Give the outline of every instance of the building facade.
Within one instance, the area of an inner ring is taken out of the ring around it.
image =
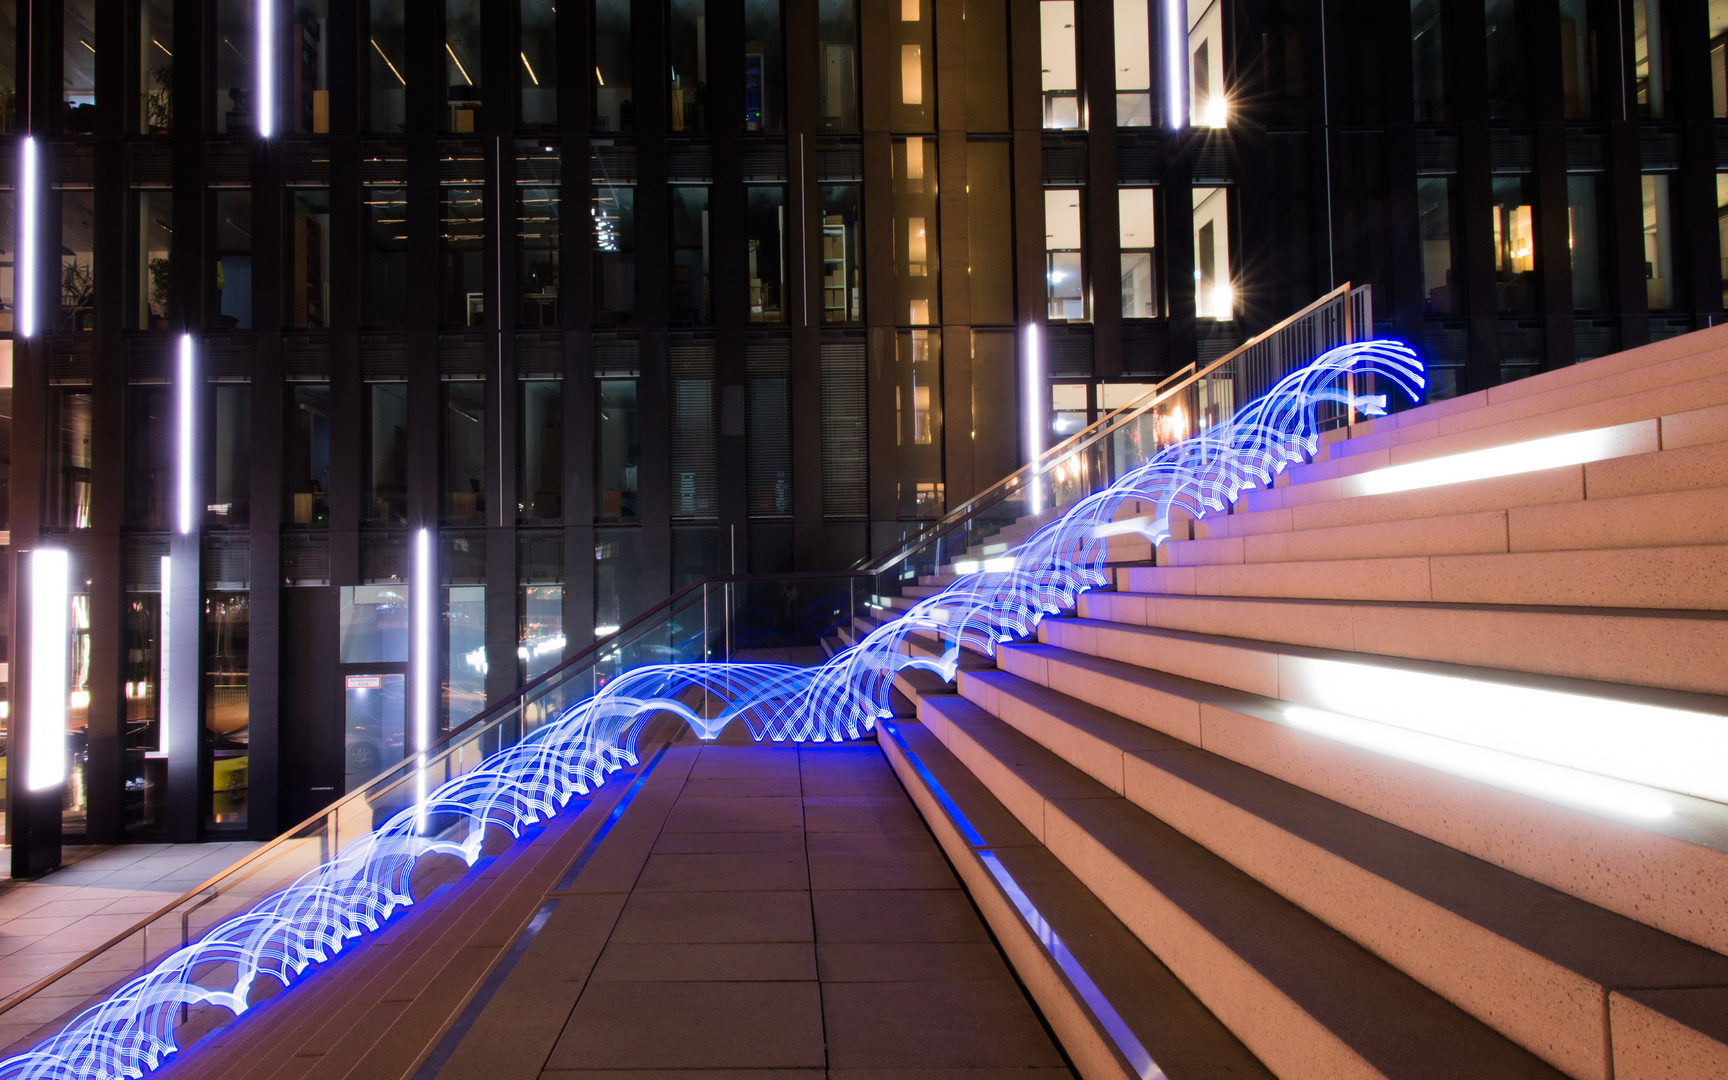
[[[579,0],[0,0],[0,322],[5,322],[8,551],[65,548],[72,582],[64,829],[91,840],[275,834],[416,747],[404,720],[413,566],[433,566],[442,730],[703,575],[844,566],[968,500],[1025,460],[1028,409],[1047,420],[1046,445],[1188,364],[1210,360],[1345,281],[1373,285],[1377,331],[1412,343],[1431,366],[1436,397],[1470,391],[1709,324],[1722,316],[1728,183],[1728,0]]]

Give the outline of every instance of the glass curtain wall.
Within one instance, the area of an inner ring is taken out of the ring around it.
[[[407,314],[407,230],[408,202],[405,159],[384,147],[373,147],[363,152],[363,179],[361,213],[361,323],[367,328],[390,329],[405,327]]]
[[[669,0],[668,45],[667,127],[672,132],[701,132],[709,130],[707,27],[707,0]]]
[[[1085,320],[1087,312],[1082,236],[1081,192],[1076,189],[1049,189],[1044,192],[1045,199],[1047,315],[1050,320]]]
[[[1607,215],[1611,197],[1606,188],[1605,177],[1597,174],[1574,174],[1567,177],[1569,235],[1568,242],[1571,264],[1573,310],[1581,314],[1599,314],[1608,312],[1612,286],[1612,266],[1607,245],[1612,235],[1611,222]]]
[[[446,109],[443,118],[443,131],[454,134],[469,133],[475,131],[475,120],[482,102],[482,0],[443,0],[444,38],[443,42]]]
[[[1454,279],[1454,243],[1452,193],[1452,178],[1443,176],[1428,176],[1417,179],[1418,234],[1421,247],[1425,314],[1444,315],[1462,311],[1462,295]]]
[[[1225,127],[1228,119],[1228,101],[1224,78],[1224,39],[1222,31],[1222,0],[1187,0],[1190,123],[1197,127]]]
[[[678,185],[670,188],[670,229],[672,246],[670,318],[674,324],[705,325],[712,321],[710,275],[711,264],[709,207],[710,191],[707,185]]]
[[[751,185],[746,187],[746,241],[748,253],[749,295],[749,321],[753,323],[780,323],[785,321],[785,290],[787,259],[786,214],[786,187],[777,185]]]
[[[558,121],[558,68],[556,3],[552,0],[519,0],[517,34],[519,123],[526,128],[555,125]]]
[[[406,129],[406,59],[405,6],[393,0],[369,0],[367,27],[368,38],[365,60],[366,90],[362,121],[365,131],[372,133],[400,133]]]
[[[138,75],[136,110],[128,126],[141,134],[157,135],[171,133],[173,126],[173,0],[139,0]]]
[[[215,38],[211,49],[214,78],[209,81],[213,98],[211,102],[211,130],[217,134],[248,136],[255,130],[253,107],[253,85],[257,69],[254,49],[256,36],[253,20],[255,0],[212,0],[215,11]]]
[[[631,90],[633,70],[632,33],[630,0],[595,0],[593,8],[594,70],[594,130],[600,132],[626,132],[634,130],[634,109]]]
[[[1495,256],[1496,298],[1499,314],[1523,317],[1534,313],[1537,297],[1535,281],[1536,251],[1532,202],[1529,177],[1516,176],[1493,178],[1493,240]]]
[[[447,523],[479,525],[485,520],[485,463],[486,441],[485,383],[477,381],[444,381],[442,385],[443,407],[443,482],[442,517]]]
[[[516,161],[516,212],[517,286],[520,298],[518,318],[524,326],[556,326],[560,324],[560,175],[558,147],[548,143],[519,143]]]
[[[563,494],[564,383],[560,380],[533,380],[520,382],[519,405],[521,444],[517,474],[518,478],[517,513],[521,522],[553,523],[561,520]]]
[[[945,487],[943,477],[943,417],[940,380],[942,335],[938,330],[913,329],[899,331],[896,336],[897,352],[895,397],[899,516],[902,520],[940,518],[945,506]]]
[[[745,53],[744,58],[745,110],[743,125],[746,131],[778,131],[784,128],[784,68],[780,0],[745,0]]]
[[[1567,119],[1589,120],[1595,116],[1600,85],[1598,66],[1600,49],[1597,30],[1590,20],[1590,0],[1560,0],[1559,18],[1562,92],[1564,114]]]
[[[857,57],[857,29],[856,0],[817,0],[820,104],[817,124],[820,131],[850,132],[858,130]]]
[[[890,128],[895,131],[935,131],[935,79],[933,33],[933,0],[898,0],[899,19],[893,23],[892,37],[895,47],[896,68],[893,77],[897,92],[890,94]]]
[[[893,140],[893,190],[896,303],[894,320],[902,325],[930,325],[940,323],[939,270],[939,243],[937,225],[937,145],[934,139],[915,136]]]
[[[1412,29],[1412,57],[1414,73],[1414,101],[1417,121],[1445,122],[1451,118],[1448,99],[1441,0],[1409,0]]]
[[[1040,0],[1040,43],[1042,63],[1043,126],[1047,129],[1076,129],[1084,126],[1079,85],[1075,2],[1071,0]]]
[[[172,193],[169,189],[135,188],[133,192],[133,210],[136,232],[131,288],[136,299],[129,323],[133,329],[167,330],[170,293],[170,254],[172,235]]]
[[[1231,271],[1228,202],[1229,189],[1197,187],[1193,189],[1194,265],[1196,316],[1223,321],[1234,319],[1234,284]]]
[[[1114,0],[1114,30],[1116,109],[1116,123],[1118,127],[1146,127],[1152,124],[1150,20],[1149,0]]]
[[[635,306],[635,256],[634,185],[617,183],[604,175],[603,160],[596,151],[595,162],[603,176],[593,187],[591,213],[594,235],[593,286],[594,290],[593,311],[596,322],[629,323],[633,318]]]
[[[67,134],[86,134],[95,132],[97,126],[96,63],[96,24],[97,0],[63,0],[62,15],[62,46],[63,122]]]
[[[210,232],[215,244],[211,278],[208,283],[213,292],[208,307],[214,327],[222,329],[250,329],[252,325],[252,200],[250,189],[212,190],[210,197],[213,222]]]
[[[1675,276],[1674,228],[1670,199],[1670,177],[1666,174],[1641,176],[1643,217],[1644,263],[1648,306],[1651,311],[1668,311],[1677,308],[1679,293]]]
[[[1155,217],[1157,188],[1121,188],[1118,192],[1120,259],[1121,314],[1123,318],[1154,318],[1159,315],[1160,303],[1156,273]]]
[[[860,186],[856,184],[835,184],[821,186],[822,214],[822,275],[823,297],[821,322],[831,324],[857,323],[862,319],[862,273],[859,222],[861,197]]]
[[[328,70],[329,29],[328,22],[328,0],[295,0],[290,31],[286,43],[288,51],[287,67],[290,83],[288,101],[291,130],[298,134],[327,134],[330,129]]]
[[[203,677],[205,739],[211,753],[212,785],[205,826],[224,832],[244,831],[249,817],[249,592],[206,588],[203,593],[204,622],[203,633],[204,652]]]
[[[407,386],[405,382],[371,382],[365,384],[363,400],[366,441],[366,487],[367,495],[364,519],[368,524],[407,525],[408,447],[407,437],[408,407]]]

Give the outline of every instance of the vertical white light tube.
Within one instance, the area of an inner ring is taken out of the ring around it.
[[[1180,130],[1187,126],[1187,27],[1186,22],[1187,0],[1163,0],[1165,19],[1164,33],[1167,125],[1170,130]]]
[[[435,676],[433,638],[435,587],[431,546],[431,529],[423,527],[415,533],[411,577],[411,614],[413,629],[413,668],[412,713],[414,752],[422,756],[430,744],[433,710],[433,685]],[[426,793],[425,757],[423,757],[417,780],[418,801],[423,805]],[[424,827],[423,813],[419,823]]]
[[[15,258],[18,266],[16,299],[19,337],[32,338],[36,332],[37,310],[37,248],[38,188],[37,145],[32,135],[22,138],[20,161],[19,237]]]
[[[173,685],[172,676],[171,628],[172,596],[171,574],[172,558],[164,555],[161,559],[161,575],[159,599],[160,623],[158,641],[159,665],[157,695],[158,749],[150,757],[168,757],[170,746],[170,708]]]
[[[26,764],[26,783],[29,790],[40,790],[64,782],[67,772],[66,743],[66,720],[68,704],[69,598],[68,590],[69,558],[64,549],[39,549],[31,554],[29,729],[29,758]]]
[[[1028,461],[1031,468],[1029,482],[1032,514],[1042,511],[1041,477],[1038,468],[1038,461],[1044,451],[1043,424],[1043,399],[1047,392],[1042,372],[1041,343],[1038,324],[1027,324],[1024,332],[1023,355],[1023,384],[1025,419],[1025,433]]]
[[[193,342],[191,334],[182,334],[179,346],[178,381],[178,453],[177,529],[181,535],[190,535],[195,525],[195,493],[194,482],[195,445],[194,411],[195,407]]]
[[[274,0],[257,0],[256,15],[257,47],[258,53],[256,99],[256,125],[259,136],[268,140],[274,133],[275,108],[274,29]]]

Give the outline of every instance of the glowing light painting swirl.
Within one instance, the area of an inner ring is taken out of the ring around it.
[[[1044,615],[1071,607],[1081,591],[1104,584],[1108,536],[1134,530],[1156,543],[1168,538],[1172,512],[1198,517],[1221,510],[1245,488],[1270,484],[1276,473],[1319,449],[1315,406],[1330,401],[1373,415],[1384,411],[1385,397],[1352,396],[1337,387],[1346,374],[1376,373],[1415,399],[1424,380],[1413,352],[1392,342],[1369,342],[1337,348],[1287,377],[1229,421],[1166,449],[1041,527],[1013,553],[1013,569],[964,575],[818,668],[760,664],[692,664],[649,666],[630,670],[524,739],[441,786],[291,885],[160,961],[32,1050],[0,1062],[0,1080],[140,1077],[177,1050],[173,1029],[181,1006],[209,1003],[243,1014],[261,977],[287,986],[414,903],[408,885],[417,860],[429,854],[450,854],[472,865],[480,856],[488,826],[518,836],[637,760],[636,741],[648,719],[671,713],[707,739],[739,720],[757,741],[825,741],[860,737],[886,714],[893,677],[904,668],[924,668],[952,680],[963,647],[992,656],[997,644],[1030,634]],[[937,641],[936,655],[913,655],[912,635]]]

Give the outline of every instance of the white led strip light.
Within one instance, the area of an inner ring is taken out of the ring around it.
[[[30,617],[29,754],[26,766],[27,786],[32,791],[52,787],[64,781],[67,775],[66,740],[66,720],[68,705],[69,590],[69,554],[63,549],[37,549],[30,557]]]

